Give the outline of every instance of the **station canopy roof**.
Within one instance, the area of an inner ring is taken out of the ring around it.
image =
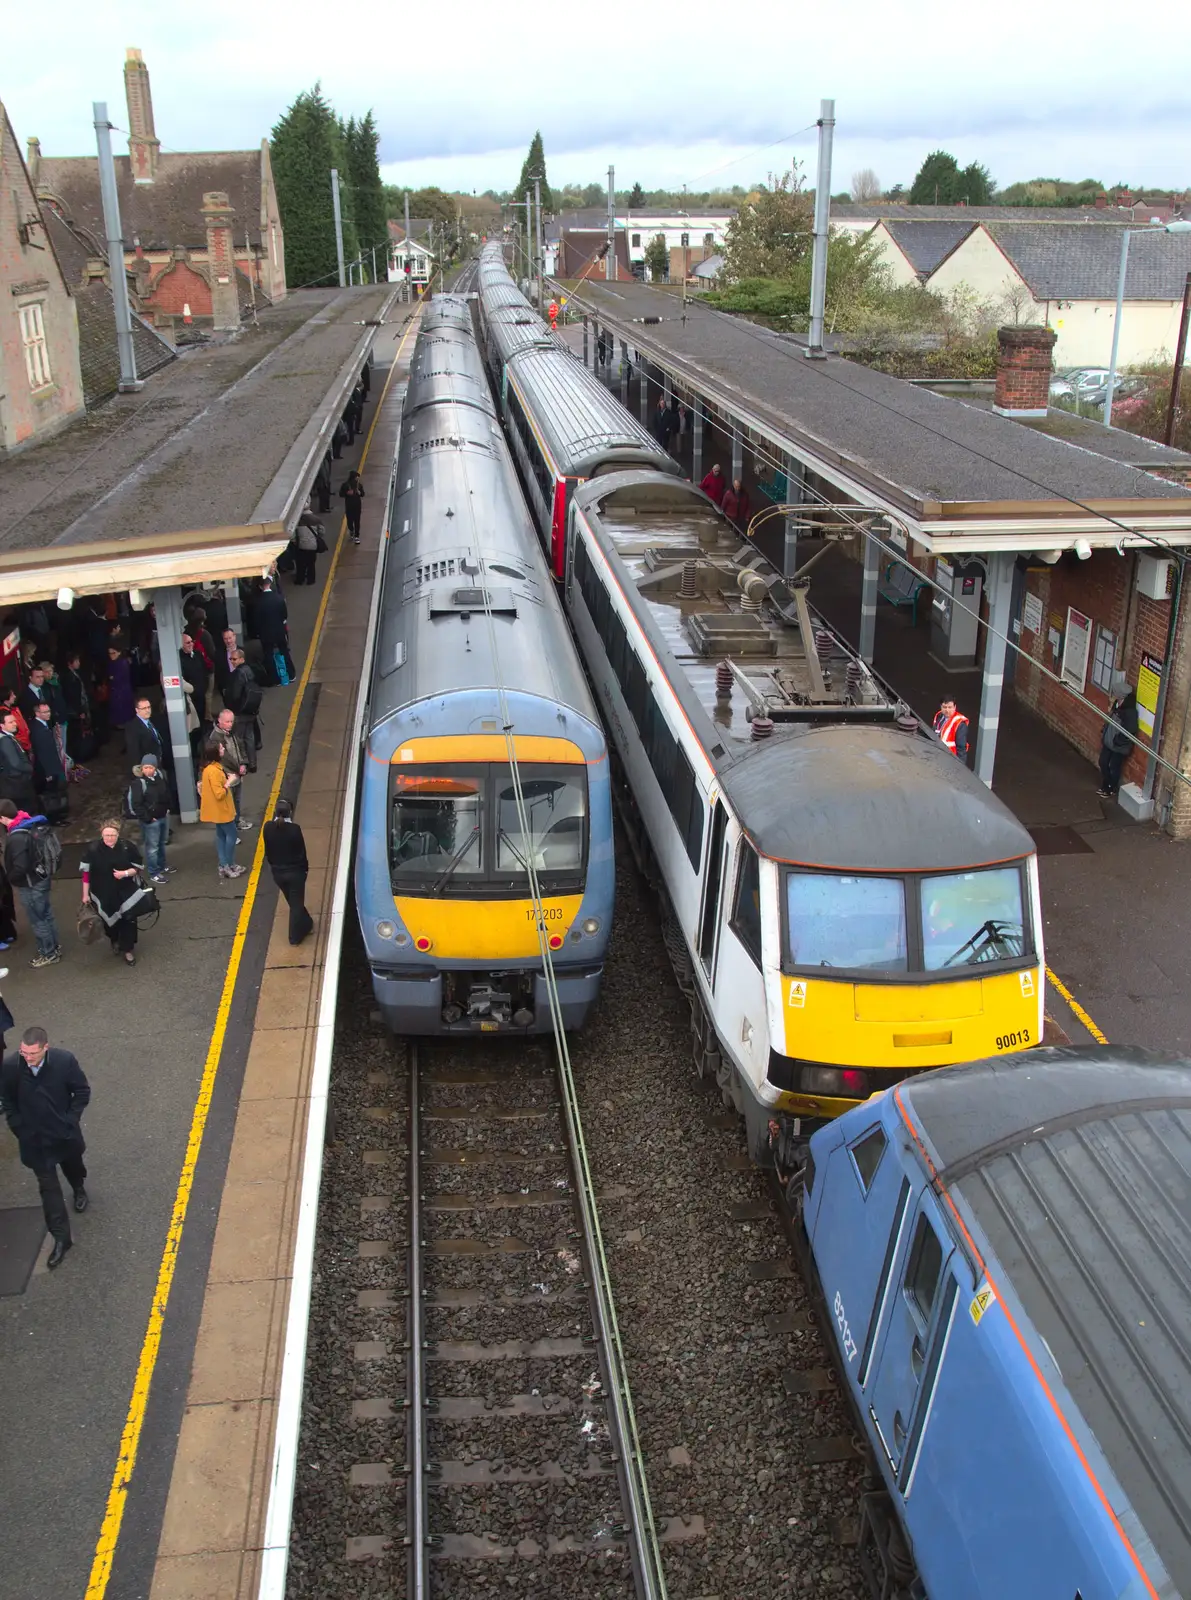
[[[144,536],[133,540],[110,540],[0,553],[0,595],[9,606],[56,598],[64,587],[77,595],[193,585],[215,579],[263,576],[285,548],[289,539],[284,524],[279,521]]]
[[[831,484],[842,500],[879,509],[929,553],[948,554],[1072,549],[1078,541],[1094,548],[1153,547],[1154,541],[1191,546],[1191,489],[1093,449],[1029,429],[1017,421],[836,356],[811,361],[795,340],[704,305],[639,283],[598,284],[588,280],[572,299],[682,386],[693,389],[780,466],[785,456]],[[1188,460],[1182,452],[1170,451],[1171,475],[1182,476]]]

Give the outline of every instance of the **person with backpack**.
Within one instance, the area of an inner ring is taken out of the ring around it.
[[[139,823],[146,866],[153,884],[164,884],[173,870],[166,863],[166,846],[168,838],[170,809],[170,786],[161,771],[159,760],[153,753],[146,753],[139,764],[132,766],[132,781],[125,795],[124,812],[126,817]]]
[[[299,586],[316,584],[317,555],[326,548],[320,523],[311,511],[307,510],[300,517],[293,538],[295,558],[295,584]]]
[[[110,818],[102,822],[100,837],[85,848],[80,867],[83,905],[92,905],[102,921],[114,954],[121,955],[128,966],[135,965],[135,950],[138,934],[137,916],[145,897],[151,893],[140,880],[145,864],[134,845],[122,838],[120,819]]]
[[[61,845],[45,816],[19,810],[12,800],[0,800],[0,818],[7,830],[4,854],[4,873],[22,905],[36,939],[37,953],[29,965],[38,969],[56,963],[61,959],[61,944],[51,905],[52,882],[61,860]]]

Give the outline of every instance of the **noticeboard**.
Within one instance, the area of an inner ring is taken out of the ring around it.
[[[1041,598],[1035,594],[1027,592],[1023,600],[1022,623],[1025,630],[1036,635],[1042,633],[1044,614],[1044,610]]]
[[[1085,686],[1091,645],[1092,619],[1072,608],[1068,608],[1061,671],[1062,680],[1082,692]]]

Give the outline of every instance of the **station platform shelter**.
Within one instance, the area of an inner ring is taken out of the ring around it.
[[[796,339],[650,285],[588,282],[569,292],[570,344],[648,425],[659,401],[677,401],[686,426],[669,444],[696,483],[717,462],[728,482],[740,478],[749,497],[749,536],[785,575],[809,579],[813,605],[831,583],[842,594],[839,554],[855,568],[853,640],[870,663],[876,654],[878,607],[886,605],[922,624],[924,663],[935,675],[918,708],[928,712],[954,687],[972,719],[975,771],[993,783],[1006,695],[1094,764],[1115,676],[1122,672],[1139,692],[1143,727],[1126,764],[1120,802],[1135,819],[1155,817],[1177,837],[1191,836],[1191,643],[1184,569],[1191,540],[1191,456],[1120,431],[1047,414],[1050,330],[1002,330],[1002,368],[994,395],[939,393],[834,355],[811,357]],[[901,662],[887,672],[894,689],[909,680]],[[1022,401],[1022,381],[1042,391]]]

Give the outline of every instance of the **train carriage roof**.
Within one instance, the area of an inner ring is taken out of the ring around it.
[[[613,467],[639,467],[674,475],[680,472],[678,464],[631,414],[626,411],[589,370],[564,351],[532,349],[518,356],[509,374],[531,405],[557,465],[564,475],[587,478]]]
[[[446,401],[473,406],[493,418],[497,414],[481,356],[476,344],[468,311],[466,327],[448,320],[422,328],[412,357],[402,416],[409,417],[424,406]]]
[[[996,1257],[989,1274],[1009,1281],[1180,1594],[1191,1595],[1191,1062],[1113,1046],[1038,1051],[954,1067],[905,1082],[897,1092],[924,1134],[943,1186],[958,1196]]]

